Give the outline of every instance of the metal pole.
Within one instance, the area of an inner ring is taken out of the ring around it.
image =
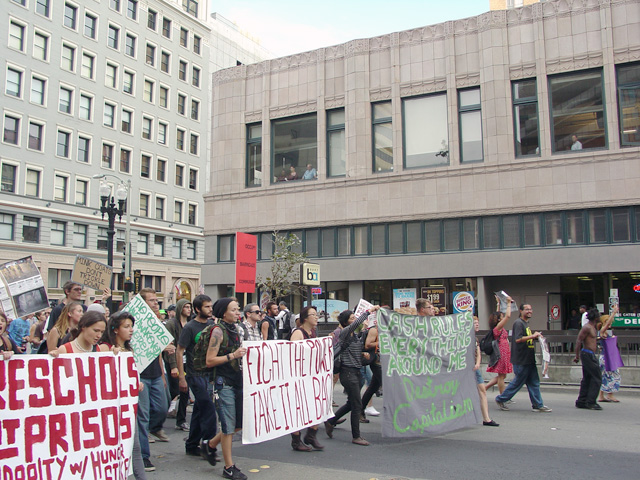
[[[132,253],[132,248],[130,239],[131,231],[130,217],[131,193],[131,180],[128,178],[126,185],[127,189],[126,212],[126,222],[125,239],[126,249],[125,268],[123,284],[127,277],[131,279]],[[123,291],[123,302],[127,303],[129,299],[129,292]]]
[[[107,233],[108,237],[108,253],[107,264],[111,267],[113,267],[113,254],[114,246],[115,224],[115,219],[117,211],[114,199],[110,196],[108,200],[106,211],[108,218],[108,229]],[[111,291],[111,295],[108,300],[107,305],[111,313],[113,309],[114,276],[112,276],[110,285]]]

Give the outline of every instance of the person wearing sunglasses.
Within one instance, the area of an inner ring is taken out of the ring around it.
[[[245,306],[243,311],[245,318],[242,323],[242,327],[247,333],[244,340],[253,341],[262,341],[263,339],[260,327],[261,319],[261,312],[259,306],[253,302]]]

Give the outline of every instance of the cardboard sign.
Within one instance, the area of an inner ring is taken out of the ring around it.
[[[235,291],[238,293],[253,293],[255,290],[256,274],[257,248],[257,236],[238,232],[236,234],[236,274]]]
[[[130,469],[139,390],[138,377],[132,353],[98,353],[61,355],[58,359],[45,355],[18,355],[7,361],[0,362],[0,424],[2,428],[0,439],[0,479],[76,479],[97,480],[127,478]]]
[[[104,264],[83,256],[77,255],[74,265],[71,277],[71,281],[101,292],[106,288],[110,288],[113,271],[113,267]]]
[[[9,318],[19,318],[39,311],[49,307],[46,289],[40,273],[31,256],[8,262],[0,265],[0,301],[3,310]]]
[[[134,330],[131,343],[134,350],[134,357],[138,369],[141,373],[152,361],[157,361],[158,357],[164,348],[172,342],[173,338],[165,327],[141,296],[138,294],[123,308],[135,317]]]
[[[292,342],[282,341],[244,342],[247,352],[243,362],[243,425],[242,436],[243,444],[258,443],[285,435],[322,422],[334,416],[332,407],[333,395],[333,346],[331,337],[325,337]]]

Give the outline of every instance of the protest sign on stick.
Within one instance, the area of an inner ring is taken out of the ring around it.
[[[243,362],[243,444],[258,443],[292,433],[307,427],[318,424],[332,417],[333,385],[333,346],[330,337],[318,338],[292,342],[282,341],[257,342],[253,341],[242,343],[248,349]]]
[[[0,265],[0,302],[4,311],[8,317],[13,318],[23,317],[31,313],[37,312],[49,307],[46,289],[40,273],[31,256],[17,260],[8,262],[4,264]]]
[[[81,285],[100,291],[111,287],[111,280],[113,271],[113,267],[107,265],[96,261],[84,256],[77,255],[74,265],[71,277],[72,281]]]
[[[479,423],[482,419],[473,367],[475,363],[475,343],[473,331],[473,320],[470,313],[432,317],[407,315],[381,309],[378,313],[379,342],[382,365],[384,391],[383,436],[398,438],[434,435],[444,433]]]
[[[156,361],[162,350],[170,344],[173,338],[165,327],[144,300],[139,293],[123,308],[135,317],[134,329],[131,344],[134,349],[134,357],[139,371],[142,372],[152,361]]]
[[[101,480],[127,478],[130,467],[135,428],[139,386],[135,364],[131,353],[98,353],[62,355],[56,359],[47,355],[14,356],[11,360],[0,362],[0,478],[9,480],[24,479],[50,480],[63,479]]]

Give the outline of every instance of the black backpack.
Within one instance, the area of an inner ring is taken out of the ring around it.
[[[492,355],[494,351],[493,340],[494,342],[493,330],[489,330],[487,334],[480,340],[479,344],[481,351],[487,355]]]

